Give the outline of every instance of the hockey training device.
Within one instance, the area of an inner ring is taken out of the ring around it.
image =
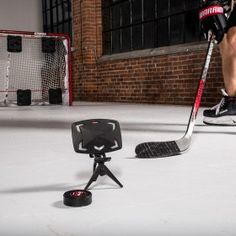
[[[118,150],[122,148],[122,144],[120,126],[118,121],[107,119],[93,119],[89,120],[85,120],[72,123],[72,136],[74,151],[78,153],[89,154],[90,158],[94,158],[93,171],[92,176],[84,189],[85,190],[71,190],[64,193],[63,198],[64,205],[77,207],[78,206],[84,206],[89,205],[92,201],[92,194],[87,190],[92,183],[97,180],[98,176],[102,176],[107,175],[122,188],[123,186],[118,180],[106,166],[105,163],[111,160],[111,157],[106,157],[106,152],[112,152]]]
[[[215,36],[211,35],[204,63],[201,74],[196,93],[195,100],[193,104],[188,124],[187,129],[183,137],[177,140],[169,141],[152,142],[148,142],[142,143],[136,146],[135,151],[137,158],[158,158],[172,156],[181,154],[189,148],[191,142],[191,138],[196,120],[197,115],[199,108],[204,87],[211,58],[214,46],[214,37]]]
[[[89,154],[90,158],[94,158],[93,174],[85,188],[86,191],[94,180],[95,182],[100,174],[102,176],[107,175],[113,180],[121,187],[123,186],[105,165],[105,162],[111,161],[111,157],[106,157],[106,152],[112,152],[118,150],[122,148],[122,143],[121,136],[120,127],[118,122],[114,120],[100,119],[94,119],[90,120],[87,120],[76,122],[72,124],[72,134],[73,144],[75,152]]]

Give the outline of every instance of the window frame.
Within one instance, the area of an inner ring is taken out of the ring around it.
[[[171,11],[171,1],[177,1],[175,0],[152,0],[152,2],[155,6],[154,13],[151,8],[153,14],[150,18],[144,8],[145,4],[145,0],[102,0],[102,16],[103,28],[102,32],[103,40],[103,55],[132,51],[141,49],[156,48],[164,46],[169,46],[194,42],[199,42],[203,40],[203,37],[201,33],[201,28],[198,18],[199,0],[192,0],[191,4],[186,0],[182,0],[183,7],[181,10]],[[182,38],[173,41],[174,36],[177,37],[178,29],[177,32],[171,31],[171,18],[179,18],[183,18],[182,20],[184,24],[182,31]],[[129,24],[123,24],[122,5],[127,3],[129,6],[129,14],[130,20]],[[134,22],[134,11],[133,7],[135,2],[139,2],[141,2],[141,20],[139,15],[139,19]],[[166,35],[164,38],[158,31],[158,25],[162,21],[166,21]],[[124,48],[123,30],[130,31],[129,39],[126,35],[126,40],[130,41]],[[194,31],[187,28],[190,15],[195,19],[191,21],[194,23]],[[163,8],[166,11],[159,12],[160,6],[161,3],[168,4]],[[112,11],[115,8],[119,9],[115,17]],[[153,32],[150,32],[150,25],[154,26]],[[160,39],[164,39],[165,43],[161,43]],[[152,38],[152,41],[148,36],[149,33]],[[116,24],[114,28],[114,21],[116,21]]]

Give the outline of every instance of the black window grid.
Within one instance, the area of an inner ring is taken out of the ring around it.
[[[103,24],[103,54],[110,54],[140,49],[144,49],[165,46],[201,41],[203,38],[201,33],[201,29],[198,17],[199,0],[121,0],[102,0]],[[128,9],[129,16],[124,16],[123,9]],[[129,24],[127,19],[129,18]]]
[[[66,33],[72,36],[72,27],[71,6],[71,0],[42,0],[43,16],[43,26],[44,32],[57,33]]]

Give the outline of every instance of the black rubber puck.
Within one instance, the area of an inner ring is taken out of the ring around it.
[[[84,190],[71,190],[66,192],[65,192],[63,196],[63,201],[65,205],[75,207],[86,206],[90,204],[91,204],[92,200],[92,193],[90,191]]]

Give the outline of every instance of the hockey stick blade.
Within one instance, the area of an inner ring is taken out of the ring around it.
[[[145,158],[162,157],[166,157],[180,154],[180,150],[176,142],[174,141],[168,141],[166,142],[148,142],[139,144],[136,148],[135,151],[137,155],[135,156],[138,158]]]
[[[183,152],[187,150],[190,144],[190,139],[184,136],[184,137],[178,140],[174,141],[168,141],[152,142],[148,142],[142,143],[136,146],[135,151],[137,159],[138,158],[159,158],[173,156],[182,154]]]
[[[214,43],[214,39],[212,34],[208,47],[205,59],[200,78],[194,102],[190,116],[188,124],[187,129],[184,136],[178,140],[170,141],[152,142],[148,142],[142,143],[137,145],[135,149],[136,157],[139,158],[158,158],[172,156],[181,154],[189,148],[191,142],[191,138],[196,120],[197,115],[199,108],[204,87],[209,66],[213,50]]]

